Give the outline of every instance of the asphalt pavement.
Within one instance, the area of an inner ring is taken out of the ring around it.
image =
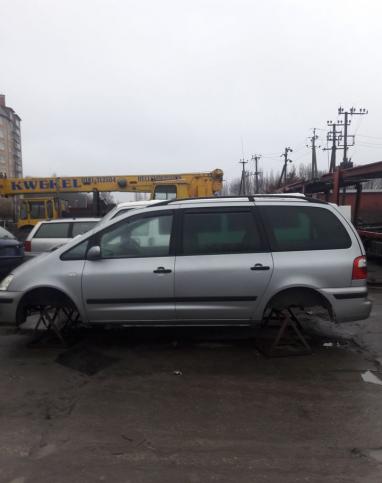
[[[304,322],[310,332],[317,335],[311,339],[312,355],[268,359],[258,351],[252,335],[244,331],[162,330],[85,331],[76,336],[66,349],[52,338],[33,345],[32,334],[11,334],[4,331],[0,337],[0,483],[61,482],[166,483],[249,482],[382,483],[382,384],[382,331],[379,326],[381,320],[382,290],[376,287],[370,291],[374,302],[373,316],[368,320],[337,328],[320,318]]]

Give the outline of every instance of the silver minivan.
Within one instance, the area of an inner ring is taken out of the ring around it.
[[[0,283],[0,320],[21,324],[34,309],[46,306],[69,307],[78,311],[81,321],[86,324],[153,325],[248,325],[259,323],[268,308],[280,309],[293,305],[306,306],[324,305],[334,321],[344,322],[368,318],[372,306],[367,296],[365,251],[356,230],[334,205],[299,196],[263,196],[165,201],[140,210],[134,210],[94,229],[53,252],[39,257],[18,268]]]

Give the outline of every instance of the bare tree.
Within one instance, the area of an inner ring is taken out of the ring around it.
[[[113,194],[110,192],[104,192],[100,193],[100,199],[108,206],[115,205],[116,203]]]

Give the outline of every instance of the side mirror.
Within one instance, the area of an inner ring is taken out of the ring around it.
[[[98,246],[93,246],[88,250],[87,255],[87,260],[91,260],[92,261],[97,260],[101,258],[101,248]]]

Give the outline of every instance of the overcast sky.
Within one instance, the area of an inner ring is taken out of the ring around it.
[[[360,164],[382,160],[382,27],[382,2],[375,0],[352,1],[348,0],[188,0],[0,0],[1,23],[0,34],[0,92],[6,95],[7,103],[22,117],[22,144],[25,175],[48,176],[54,173],[61,175],[120,174],[209,171],[219,166],[230,180],[240,172],[239,159],[257,153],[268,155],[260,162],[264,171],[281,169],[281,151],[288,145],[295,150],[291,157],[297,165],[310,160],[310,151],[304,147],[313,127],[320,128],[321,143],[325,144],[326,120],[335,120],[339,105],[369,108],[369,115],[353,119],[352,129],[358,131],[357,147],[350,152],[354,162]],[[319,169],[327,169],[327,154],[319,152]]]

